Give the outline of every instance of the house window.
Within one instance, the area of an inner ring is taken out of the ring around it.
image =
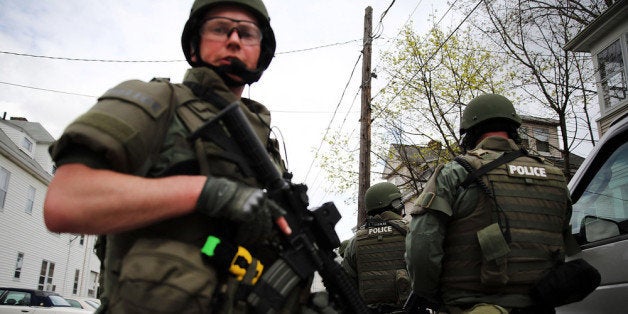
[[[601,80],[601,84],[604,102],[604,109],[608,110],[625,100],[628,89],[626,81],[625,67],[622,57],[622,49],[620,40],[617,40],[598,54],[597,57]]]
[[[78,269],[75,270],[75,274],[72,293],[76,295],[78,291],[79,278],[80,274],[80,270]]]
[[[39,290],[51,291],[55,291],[56,287],[52,283],[54,274],[54,270],[55,264],[49,261],[43,260],[41,267],[39,280],[38,287]]]
[[[35,198],[36,191],[34,187],[30,186],[27,192],[27,195],[25,211],[26,213],[31,214],[32,212],[34,202]]]
[[[521,139],[521,147],[528,149],[529,149],[529,132],[527,127],[520,127],[519,130],[519,135]]]
[[[534,131],[534,136],[536,144],[536,150],[539,152],[545,152],[549,153],[549,132],[547,129],[543,128],[535,128]]]
[[[0,166],[0,209],[3,209],[5,204],[6,197],[8,192],[8,188],[10,176],[10,172],[4,168]]]
[[[18,252],[15,269],[14,274],[14,278],[19,280],[21,273],[24,257],[24,253],[20,252]]]
[[[96,297],[97,295],[96,290],[97,292],[98,286],[99,277],[97,272],[91,271],[90,274],[90,283],[91,287],[89,287],[88,291],[88,295],[91,297]]]
[[[21,147],[25,149],[26,151],[31,152],[32,152],[33,142],[27,138],[25,136],[22,140],[21,145]]]
[[[83,245],[85,241],[85,235],[81,234],[79,237],[79,245]]]

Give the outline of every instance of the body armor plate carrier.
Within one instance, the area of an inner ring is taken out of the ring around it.
[[[358,230],[356,236],[356,255],[359,291],[367,304],[387,304],[402,305],[409,292],[409,279],[404,258],[405,246],[404,241],[407,230],[406,225],[397,221],[388,221],[377,216],[369,219],[364,227]]]

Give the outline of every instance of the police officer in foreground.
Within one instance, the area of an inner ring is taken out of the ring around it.
[[[261,0],[195,0],[180,40],[184,55],[191,66],[180,85],[156,78],[150,82],[126,81],[106,92],[91,109],[70,124],[49,151],[58,168],[48,190],[44,207],[45,221],[49,231],[106,235],[106,242],[103,304],[99,313],[250,313],[247,299],[259,265],[271,265],[278,257],[269,243],[281,232],[288,233],[287,229],[273,228],[273,219],[282,215],[282,210],[266,197],[250,170],[250,165],[221,126],[208,128],[195,138],[189,136],[211,119],[227,104],[237,102],[279,169],[285,168],[275,141],[270,138],[270,113],[262,104],[241,97],[245,85],[255,83],[271,63],[276,44],[268,12]],[[285,311],[296,311],[309,294],[309,288],[306,283],[299,285],[282,299]],[[236,255],[229,250],[239,245],[247,249],[253,259],[236,260],[235,271],[246,271],[241,277],[235,277],[229,265]],[[204,258],[200,253],[206,244],[210,247]],[[230,254],[219,253],[221,247]]]
[[[404,259],[404,241],[407,231],[407,222],[401,217],[403,206],[400,190],[393,184],[388,182],[381,182],[370,187],[365,194],[365,201],[367,216],[366,223],[359,228],[355,236],[349,240],[343,254],[344,259],[341,264],[350,277],[354,278],[358,286],[360,294],[367,304],[371,308],[377,313],[391,313],[400,311],[410,291],[410,284]]]
[[[512,103],[501,95],[485,94],[472,99],[463,112],[460,131],[463,136],[462,144],[465,154],[446,164],[437,167],[411,212],[412,218],[406,242],[406,259],[412,283],[415,309],[437,309],[449,313],[554,313],[554,307],[532,298],[531,291],[537,281],[547,272],[564,261],[567,247],[574,248],[569,225],[571,213],[571,203],[562,171],[540,158],[527,155],[518,145],[520,141],[517,131],[522,122]]]

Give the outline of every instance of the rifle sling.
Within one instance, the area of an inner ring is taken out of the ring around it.
[[[226,132],[222,125],[213,120],[207,121],[203,121],[186,107],[180,107],[177,112],[184,123],[193,133],[190,139],[193,141],[201,170],[201,174],[208,175],[210,174],[209,168],[202,143],[198,141],[198,137],[211,141],[224,151],[214,153],[216,157],[234,162],[246,177],[251,177],[255,175],[240,148]],[[222,111],[230,104],[217,94],[211,89],[204,88],[198,84],[190,82],[184,82],[184,84],[191,89],[196,96],[210,103]]]
[[[527,155],[527,151],[523,149],[518,149],[520,150],[510,152],[506,152],[496,159],[477,169],[470,173],[467,177],[461,184],[462,187],[466,189],[474,181],[491,170],[501,165],[514,160],[519,157]],[[458,163],[466,162],[467,161],[457,156],[455,159]]]

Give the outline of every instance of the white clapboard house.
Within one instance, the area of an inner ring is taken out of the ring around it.
[[[96,297],[97,293],[100,264],[94,253],[95,236],[52,233],[46,229],[43,218],[43,205],[46,192],[54,171],[54,166],[47,149],[55,139],[39,123],[30,122],[23,118],[6,118],[6,113],[0,118],[0,287],[15,287],[54,291],[64,296],[85,296]]]

